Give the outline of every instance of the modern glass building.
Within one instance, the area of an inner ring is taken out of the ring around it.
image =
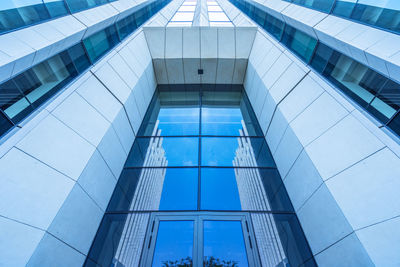
[[[0,4],[0,266],[208,267],[225,267],[400,266],[400,5],[397,1],[349,0],[3,0]]]

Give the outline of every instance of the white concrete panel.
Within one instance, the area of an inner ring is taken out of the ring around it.
[[[292,62],[284,53],[281,53],[280,55],[274,63],[265,74],[263,77],[263,80],[267,88],[270,89],[273,85],[278,79],[288,68]]]
[[[228,27],[224,28],[218,28],[218,43],[217,41],[218,47],[218,57],[221,58],[235,58],[235,31],[233,27]]]
[[[247,59],[236,59],[235,62],[235,66],[232,80],[232,84],[243,84],[244,79],[246,71],[247,65]]]
[[[134,39],[127,44],[127,48],[128,47],[139,62],[142,68],[142,72],[139,73],[135,71],[138,77],[142,75],[142,73],[147,65],[151,62],[152,58],[148,48],[148,44],[147,43],[143,32],[139,32],[138,35],[136,35]]]
[[[151,96],[152,97],[156,89],[157,85],[157,83],[153,66],[152,61],[150,61],[145,71],[146,76],[148,84],[148,87],[149,93]]]
[[[273,46],[264,59],[260,64],[260,68],[260,73],[264,71],[262,78],[264,83],[267,87],[269,89],[279,76],[278,77],[274,77],[273,78],[271,74],[268,74],[269,70],[273,71],[272,70],[272,66],[278,61],[283,52],[274,46]],[[289,61],[290,61],[290,59],[286,59],[283,63],[282,61],[281,64],[289,64],[284,62]],[[261,70],[262,68],[264,70],[262,71]],[[286,58],[288,57],[283,57]]]
[[[111,170],[115,177],[119,177],[126,159],[127,158],[127,154],[123,148],[121,143],[113,128],[110,128],[105,135],[102,140],[97,149],[103,157],[105,161]]]
[[[127,85],[121,78],[108,63],[106,63],[95,72],[94,74],[103,84],[121,103],[125,103],[126,100],[129,96],[131,92],[131,87],[130,89]]]
[[[43,119],[41,123],[26,135],[24,139],[17,144],[17,147],[48,165],[76,180],[80,175],[94,151],[94,147],[61,122],[51,115]],[[68,143],[64,141],[68,139]]]
[[[289,67],[285,70],[272,86],[269,91],[271,95],[274,99],[276,103],[278,103],[283,99],[284,99],[289,92],[297,85],[306,74],[296,63],[291,63]],[[272,68],[274,68],[275,64]],[[267,73],[271,73],[271,70],[270,72]]]
[[[224,59],[220,58],[218,59],[217,70],[216,83],[219,84],[231,84],[232,82],[234,68],[235,64],[235,60],[233,59]]]
[[[15,62],[12,61],[12,57],[11,57],[3,52],[1,50],[0,53],[0,82],[2,82],[10,78],[12,73],[13,67],[14,69]]]
[[[79,185],[75,185],[71,192],[51,224],[48,230],[48,232],[79,251],[84,254],[88,252],[103,215],[103,212],[83,190]]]
[[[356,234],[371,258],[375,265],[376,266],[399,266],[400,262],[400,256],[397,245],[400,244],[400,217],[397,217],[390,220],[385,221],[381,223],[356,231]]]
[[[117,73],[128,86],[131,91],[134,86],[135,86],[138,80],[137,76],[135,74],[131,69],[127,63],[123,60],[122,56],[118,53],[111,58],[108,62],[116,73]]]
[[[165,62],[168,76],[168,80],[170,84],[182,84],[184,83],[184,79],[183,60],[180,58],[176,58],[174,59],[166,59]]]
[[[257,95],[254,102],[252,102],[252,106],[257,118],[261,118],[260,117],[262,110],[268,91],[264,84],[261,82],[259,85],[259,87]]]
[[[353,230],[340,209],[326,186],[323,184],[319,188],[306,202],[298,211],[297,214],[312,251],[314,255],[320,252],[341,239],[350,234]]]
[[[200,28],[201,43],[200,47],[201,53],[201,58],[216,58],[218,57],[218,53],[217,40],[218,40],[217,33],[217,28],[210,28],[204,27]]]
[[[52,267],[54,266],[61,267],[82,266],[85,261],[85,256],[76,250],[47,233],[46,233],[26,266],[33,267],[37,266],[46,267]]]
[[[293,206],[296,211],[302,206],[305,202],[318,188],[323,182],[323,181],[318,172],[315,168],[312,162],[305,151],[303,150],[298,157],[290,170],[284,180],[285,187],[291,200]]]
[[[258,119],[258,120],[263,131],[263,133],[267,133],[266,132],[270,123],[276,107],[276,104],[268,92],[267,92],[264,103],[262,108],[261,113]]]
[[[308,154],[324,180],[329,178],[357,162],[365,158],[383,147],[382,143],[356,120],[353,116],[349,115],[327,131],[313,142],[306,148]]]
[[[389,75],[390,78],[400,83],[400,53],[398,53],[394,55],[386,62],[386,64]]]
[[[255,36],[257,31],[257,27],[247,27],[249,28],[241,27],[235,27],[236,35],[236,41],[235,45],[236,51],[236,58],[248,58],[252,47]]]
[[[198,27],[184,27],[183,30],[183,58],[200,58],[200,28]]]
[[[135,135],[133,131],[133,126],[130,122],[127,116],[126,109],[126,108],[122,109],[121,109],[119,113],[115,119],[112,124],[115,131],[126,153],[130,151],[132,145],[135,138]]]
[[[153,59],[153,64],[158,85],[159,84],[168,84],[168,77],[166,68],[165,59]]]
[[[201,62],[201,67],[204,71],[204,73],[205,74],[201,75],[201,83],[206,83],[211,84],[215,83],[216,79],[217,61],[217,59],[213,58],[202,59]]]
[[[288,125],[289,124],[278,107],[274,112],[273,117],[271,123],[269,127],[266,135],[266,139],[272,154],[274,154],[285,132]]]
[[[291,126],[292,127],[303,146],[307,145],[312,141],[347,115],[349,113],[327,93],[323,93],[297,117],[292,121]]]
[[[13,148],[0,160],[0,168],[2,172],[0,180],[1,184],[0,191],[0,215],[43,229],[48,227],[75,183],[72,180],[17,149]]]
[[[167,26],[166,31],[165,52],[165,57],[166,59],[171,58],[182,58],[183,54],[183,35],[182,28],[176,27],[168,27]]]
[[[138,61],[136,57],[128,47],[123,47],[119,52],[119,53],[123,59],[128,65],[131,69],[136,75],[138,77],[140,77],[142,74],[144,70],[144,65],[143,67],[139,61]]]
[[[85,168],[78,180],[79,184],[82,188],[93,200],[103,211],[105,211],[116,184],[116,179],[101,156],[97,150],[96,150],[92,157]]]
[[[371,267],[375,266],[372,262],[356,235],[353,233],[346,237],[319,254],[315,256],[316,261],[319,266],[341,267],[345,265],[349,267],[357,267],[361,266],[366,267]]]
[[[258,31],[255,38],[251,52],[249,56],[249,61],[253,63],[254,66],[259,66],[259,63],[265,58],[268,53],[272,48],[272,44],[269,40],[265,38],[263,34],[262,34]]]
[[[15,61],[14,65],[13,74],[15,74],[18,72],[30,67],[33,61],[35,50],[30,47],[11,33],[9,34],[5,34],[0,36],[0,52],[1,52],[9,56],[10,61]]]
[[[287,95],[279,105],[281,111],[289,123],[309,105],[323,93],[323,89],[313,80],[307,76],[291,91],[290,95]]]
[[[98,79],[93,76],[87,79],[77,90],[77,93],[80,95],[111,123],[119,112],[122,107],[121,103],[100,83]]]
[[[254,75],[256,75],[255,69],[252,63],[250,61],[247,65],[246,71],[243,83],[243,85],[248,95],[249,94],[250,94],[253,88],[253,85]]]
[[[202,76],[198,74],[198,69],[200,69],[200,59],[198,58],[183,58],[183,59],[184,79],[186,84],[199,84],[201,79],[200,76]]]
[[[0,262],[0,266],[25,266],[35,249],[44,235],[44,231],[29,226],[21,223],[16,222],[0,216],[0,249],[1,253]]]
[[[276,162],[281,177],[285,177],[302,150],[303,148],[296,135],[293,131],[289,125],[286,130],[274,154],[274,158]]]
[[[97,146],[110,126],[110,123],[87,102],[79,95],[77,93],[73,93],[62,103],[53,111],[53,115],[84,138],[93,145]]]
[[[125,107],[127,115],[135,133],[136,135],[138,132],[138,130],[140,126],[142,119],[137,106],[134,94],[131,94],[127,101],[126,100]]]
[[[263,83],[259,76],[260,75],[255,74],[253,80],[252,85],[252,89],[249,93],[248,96],[251,103],[255,103],[257,96],[259,93],[260,88],[261,88]]]
[[[359,229],[394,217],[400,215],[400,201],[398,191],[400,187],[400,159],[393,153],[389,149],[385,148],[342,172],[328,180],[326,184],[350,223],[354,229]]]

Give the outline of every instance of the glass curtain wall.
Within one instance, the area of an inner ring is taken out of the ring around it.
[[[305,263],[315,266],[313,258],[266,142],[242,86],[226,85],[187,85],[183,86],[159,86],[151,103],[128,157],[87,259],[86,266],[102,265],[107,267],[113,262],[128,266],[138,266],[140,262],[144,266],[165,266],[169,262],[170,266],[238,266],[224,264],[236,262],[240,266],[260,262],[262,266],[275,266],[288,263],[292,266],[298,266]],[[218,248],[226,236],[232,237],[232,247]],[[211,265],[218,262],[223,265]],[[169,253],[176,248],[176,253]]]

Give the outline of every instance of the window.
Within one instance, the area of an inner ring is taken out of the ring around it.
[[[83,43],[85,47],[91,62],[95,62],[108,51],[116,45],[119,41],[117,33],[114,25],[112,25],[96,33],[83,40]]]
[[[208,15],[210,26],[233,26],[232,22],[230,20],[225,13],[220,7],[218,3],[214,1],[207,1],[207,5]]]
[[[181,6],[171,19],[167,26],[173,26],[178,27],[187,26],[191,26],[193,21],[195,9],[196,9],[197,1],[195,0],[186,0]]]
[[[272,253],[280,256],[273,259],[273,267],[285,262],[297,266],[309,259],[312,266],[313,260],[300,229],[286,190],[242,86],[222,85],[160,85],[156,91],[132,147],[87,260],[88,267],[91,260],[104,267],[117,262],[122,265],[147,266],[161,266],[168,261],[171,266],[214,266],[228,261],[239,266],[260,266],[258,253],[263,253],[261,259]],[[291,244],[292,240],[297,240],[298,244]],[[283,249],[281,244],[290,243]],[[256,244],[255,236],[260,241]]]

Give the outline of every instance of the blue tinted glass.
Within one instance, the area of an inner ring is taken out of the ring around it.
[[[79,74],[80,73],[81,73],[87,69],[90,65],[89,59],[88,59],[86,54],[81,43],[78,43],[78,44],[72,47],[67,50],[68,54],[75,66]]]
[[[132,148],[125,165],[127,167],[131,166],[138,167],[146,166],[147,167],[155,167],[162,166],[160,167],[173,166],[198,166],[198,137],[167,137],[159,138],[153,137],[155,138],[137,138]]]
[[[197,205],[198,177],[198,168],[184,168],[182,169],[166,169],[161,198],[159,210],[197,210]]]
[[[37,65],[31,69],[15,77],[14,80],[18,87],[22,89],[28,100],[36,107],[37,107],[65,85],[69,81],[78,74],[72,61],[67,52],[65,51]]]
[[[372,101],[367,109],[381,121],[385,123],[389,121],[389,120],[400,108],[400,85],[392,81],[388,80],[385,83],[382,88],[376,96]],[[371,76],[374,77],[376,76]]]
[[[66,8],[64,0],[45,0],[43,1],[51,17],[57,17],[68,14],[68,12]]]
[[[305,61],[308,62],[310,61],[312,55],[315,48],[317,44],[317,40],[302,32],[288,25],[286,25],[282,39],[282,42],[287,46],[295,53]]]
[[[328,62],[332,56],[333,50],[327,46],[319,42],[315,52],[315,53],[310,64],[315,70],[321,73],[324,72],[326,65],[327,67]]]
[[[158,229],[156,244],[154,253],[152,266],[155,267],[169,266],[167,265],[170,261],[173,262],[182,262],[182,266],[191,266],[189,262],[191,262],[193,258],[193,248],[194,226],[194,221],[160,221]]]
[[[161,135],[165,136],[176,135],[199,135],[199,116],[200,111],[199,106],[199,91],[184,91],[186,90],[172,92],[164,90],[159,90],[154,96],[138,134],[140,136],[144,136]],[[160,129],[161,133],[158,132]]]
[[[138,27],[140,27],[149,17],[149,15],[146,8],[143,8],[141,9],[136,12],[135,13],[135,20]]]
[[[161,108],[159,112],[158,119],[159,122],[158,127],[161,132],[161,135],[199,135],[199,107],[192,108],[188,107],[176,108],[170,107],[172,108]]]
[[[28,25],[36,23],[51,18],[45,6],[41,0],[24,0],[20,1],[6,0],[2,0],[0,3],[0,32],[8,31]]]
[[[336,0],[293,0],[292,2],[303,6],[315,9],[321,11],[329,13],[335,1]]]
[[[350,18],[354,8],[357,0],[336,0],[335,6],[332,12],[336,15],[345,17]]]
[[[243,134],[243,129],[242,122],[243,118],[239,107],[226,108],[222,107],[218,108],[214,108],[202,107],[202,135],[224,135],[239,136]]]
[[[65,0],[68,6],[72,13],[78,12],[82,10],[88,9],[96,6],[104,4],[108,2],[107,0]]]
[[[275,165],[273,159],[263,138],[216,137],[203,137],[201,140],[201,164],[204,166],[222,166],[259,167],[274,167]]]
[[[112,25],[103,30],[96,33],[83,40],[83,42],[91,62],[95,62],[98,59],[113,47],[119,40],[114,25]]]
[[[399,135],[400,135],[400,116],[398,115],[396,115],[392,121],[388,124],[388,127],[393,131]]]
[[[281,39],[285,24],[280,20],[270,15],[267,15],[266,18],[264,25],[260,25],[267,31],[272,34],[275,38],[279,40]]]
[[[137,27],[134,14],[127,17],[118,21],[117,21],[116,25],[120,39],[122,40],[123,39],[133,32]]]
[[[29,114],[33,109],[29,102],[18,88],[16,84],[15,84],[13,80],[10,80],[0,85],[0,107],[9,118],[15,123],[19,122],[23,118]]]
[[[244,267],[248,266],[248,263],[241,221],[204,221],[203,225],[204,253],[204,259],[203,266],[207,267],[220,266],[237,266]],[[226,262],[231,262],[231,265],[225,265]]]
[[[8,131],[13,125],[1,112],[0,114],[0,135],[1,135]]]
[[[228,168],[201,168],[201,210],[241,210],[241,206],[238,189],[235,173],[234,169]]]

